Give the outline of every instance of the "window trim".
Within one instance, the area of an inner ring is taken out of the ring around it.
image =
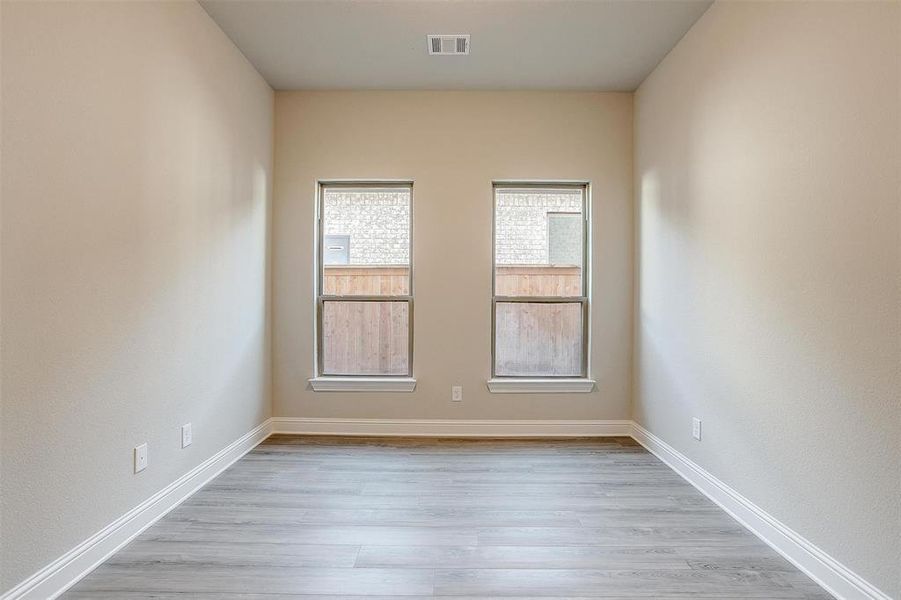
[[[488,388],[491,393],[588,393],[592,391],[596,382],[592,379],[575,377],[557,378],[536,378],[502,377],[489,379],[487,383]]]
[[[365,376],[352,377],[330,376],[312,377],[308,381],[315,392],[397,392],[406,393],[415,391],[416,382],[414,378],[399,376],[379,376],[375,377]]]
[[[590,358],[591,250],[591,185],[589,181],[521,181],[497,180],[492,182],[492,257],[491,280],[492,299],[491,306],[491,358],[489,386],[490,392],[505,393],[555,391],[560,392],[590,392],[595,383],[590,378]],[[496,287],[497,281],[497,191],[504,188],[521,189],[580,189],[582,193],[582,241],[581,296],[498,296]],[[552,303],[563,304],[580,303],[582,307],[582,361],[580,375],[500,375],[496,374],[497,307],[499,303]]]
[[[412,392],[416,382],[413,376],[414,352],[414,275],[413,242],[414,181],[410,180],[369,180],[317,180],[316,199],[316,255],[315,296],[314,377],[307,380],[315,391],[387,391]],[[324,193],[327,188],[343,188],[352,189],[369,188],[400,189],[405,188],[409,190],[409,253],[408,294],[376,296],[370,295],[324,295],[324,233],[323,229]],[[387,302],[408,303],[408,368],[405,374],[390,375],[364,374],[324,374],[323,332],[322,321],[324,303],[329,301],[360,302]]]

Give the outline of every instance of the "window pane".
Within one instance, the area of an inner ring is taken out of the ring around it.
[[[495,375],[501,376],[582,376],[582,303],[511,303],[497,302],[496,307]]]
[[[353,188],[336,186],[323,188],[322,225],[323,293],[327,295],[410,295],[410,209],[411,193],[408,187],[390,188]]]
[[[402,302],[325,301],[322,308],[322,343],[323,375],[407,375],[409,370],[409,303]]]
[[[496,295],[504,296],[582,296],[583,218],[583,189],[496,188],[495,225]]]

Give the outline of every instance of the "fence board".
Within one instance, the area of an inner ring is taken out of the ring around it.
[[[581,269],[577,266],[523,265],[505,265],[496,267],[496,296],[581,296]]]

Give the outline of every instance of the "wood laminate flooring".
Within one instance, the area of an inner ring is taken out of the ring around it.
[[[90,574],[62,597],[69,600],[214,600],[367,599],[378,598],[578,598],[636,599],[827,599],[831,597],[631,439],[509,440],[475,440],[272,436]]]

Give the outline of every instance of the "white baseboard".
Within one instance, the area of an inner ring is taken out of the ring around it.
[[[593,421],[423,420],[347,419],[275,417],[266,421],[236,441],[3,595],[0,600],[46,600],[56,598],[126,544],[194,493],[201,487],[273,433],[335,435],[431,437],[592,437],[631,436],[709,498],[828,591],[841,600],[888,600],[892,599],[806,539],[786,526],[641,426],[625,420]]]
[[[821,549],[744,497],[646,429],[635,423],[633,427],[632,437],[758,537],[837,598],[844,600],[892,600],[889,596],[869,583]]]
[[[0,600],[49,600],[57,597],[76,583],[110,556],[193,494],[201,487],[231,465],[271,434],[271,419],[263,423],[143,502],[62,556],[4,594]]]
[[[631,420],[475,420],[371,419],[305,418],[274,417],[272,433],[327,435],[367,436],[448,437],[590,437],[629,436],[631,432]]]

